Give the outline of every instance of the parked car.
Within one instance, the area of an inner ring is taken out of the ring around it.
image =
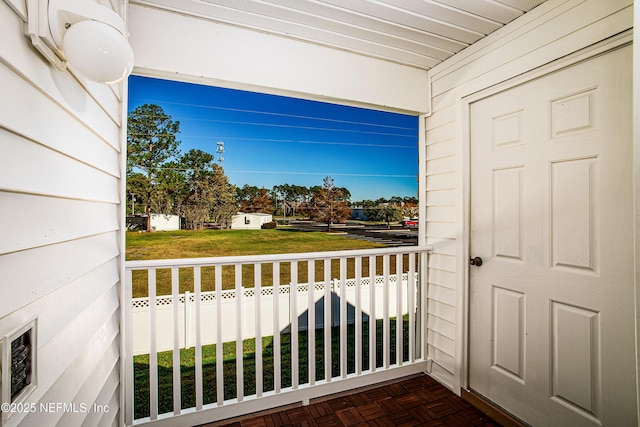
[[[417,227],[418,225],[418,219],[416,218],[414,219],[405,219],[402,221],[402,225],[405,227]]]

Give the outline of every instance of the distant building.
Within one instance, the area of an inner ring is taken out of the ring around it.
[[[181,221],[180,216],[167,214],[151,214],[151,231],[173,231],[181,229]],[[146,230],[147,215],[138,215],[136,216],[131,216],[127,217],[127,228],[131,230]]]
[[[162,214],[151,214],[151,226],[152,230],[157,231],[169,231],[180,230],[180,218],[178,215]]]
[[[273,220],[272,214],[260,213],[244,213],[240,212],[232,217],[231,228],[234,229],[260,229],[263,224],[274,221]]]
[[[360,206],[352,208],[351,213],[351,219],[354,220],[368,220],[368,218],[365,214],[364,212],[364,208]]]

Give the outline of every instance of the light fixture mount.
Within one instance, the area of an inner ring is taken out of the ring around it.
[[[36,49],[59,70],[64,70],[69,62],[71,69],[94,81],[110,84],[120,81],[129,75],[133,67],[133,53],[127,41],[124,22],[116,12],[109,8],[90,0],[27,0],[28,16],[26,31]]]

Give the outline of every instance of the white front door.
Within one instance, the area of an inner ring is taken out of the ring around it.
[[[491,95],[470,104],[471,166],[471,258],[480,257],[483,265],[470,265],[469,388],[534,426],[637,426],[635,372],[632,186],[631,47],[625,47]]]

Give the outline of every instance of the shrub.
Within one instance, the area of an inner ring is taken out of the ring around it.
[[[277,227],[277,223],[273,221],[272,221],[270,222],[269,222],[262,224],[261,228],[264,229],[274,229]]]

